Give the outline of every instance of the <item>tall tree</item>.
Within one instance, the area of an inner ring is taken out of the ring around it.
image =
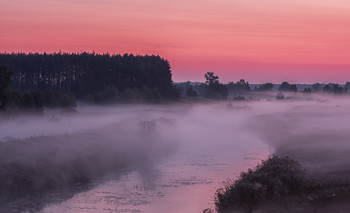
[[[298,90],[295,84],[290,84],[287,82],[282,82],[281,86],[277,89],[280,91],[291,92],[297,92]]]
[[[208,90],[206,96],[209,98],[222,99],[226,99],[228,95],[228,91],[227,87],[219,82],[219,77],[213,74],[215,73],[212,72],[207,72],[204,77],[205,77],[206,81],[205,82],[208,87]]]
[[[7,66],[5,64],[1,64],[3,65],[0,65],[0,109],[4,109],[6,106],[9,100],[8,96],[9,96],[8,92],[9,84],[10,86],[11,77],[13,74],[12,70]]]
[[[11,78],[13,74],[13,72],[9,67],[4,64],[1,64],[0,67],[0,93],[2,93],[7,92],[10,84]]]
[[[236,95],[239,93],[245,92],[249,92],[250,90],[249,82],[247,82],[243,79],[240,79],[242,80],[235,82],[237,83],[231,82],[230,81],[227,85],[228,90],[230,93],[234,93]]]
[[[344,87],[345,92],[350,92],[350,82],[346,82],[345,86]]]
[[[260,85],[259,88],[254,89],[257,91],[272,91],[273,87],[273,84],[271,83],[267,83]]]
[[[217,76],[215,76],[213,72],[207,72],[205,75],[205,79],[206,79],[205,83],[209,85],[214,84],[215,84],[219,83],[219,79],[218,81],[219,77]]]

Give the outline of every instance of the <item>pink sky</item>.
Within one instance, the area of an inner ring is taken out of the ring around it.
[[[292,83],[333,82],[344,83],[350,80],[350,0],[296,0],[287,2],[282,0],[107,0],[1,0],[0,5],[0,51],[49,52],[59,51],[70,52],[90,51],[115,53],[152,54],[160,55],[170,61],[172,67],[174,81],[204,81],[204,72],[215,71],[223,82],[234,81],[244,78],[253,83],[272,82],[277,83],[286,80]]]

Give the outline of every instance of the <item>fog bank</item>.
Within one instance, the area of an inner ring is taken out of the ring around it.
[[[122,170],[138,168],[147,172],[147,181],[156,182],[158,178],[152,172],[152,168],[179,152],[192,156],[211,156],[210,163],[221,162],[232,166],[224,168],[246,168],[247,165],[242,166],[242,159],[246,158],[246,150],[254,150],[263,143],[270,147],[270,152],[260,151],[249,155],[254,164],[275,151],[279,154],[294,157],[314,172],[330,175],[349,174],[350,134],[348,122],[350,118],[350,98],[346,96],[298,95],[282,101],[274,100],[275,93],[264,95],[253,101],[215,102],[157,105],[123,105],[104,107],[79,107],[78,113],[66,114],[55,111],[47,111],[43,117],[20,117],[10,120],[1,120],[0,128],[0,183],[2,200],[22,197],[26,194],[37,193],[58,189],[69,188],[77,184],[83,184],[98,180],[111,173],[122,173]],[[227,177],[235,177],[241,170],[227,171]],[[229,155],[223,154],[231,151],[235,154]],[[179,167],[179,172],[184,170]],[[192,162],[186,162],[189,166]]]

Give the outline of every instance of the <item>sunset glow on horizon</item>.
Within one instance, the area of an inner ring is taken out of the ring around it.
[[[126,53],[159,55],[169,60],[172,68],[174,81],[204,81],[204,72],[214,71],[223,82],[236,81],[242,78],[254,83],[289,81],[295,83],[333,82],[342,84],[350,80],[350,1],[342,0],[297,0],[291,3],[279,0],[181,0],[177,1],[161,0],[17,0],[8,1],[0,1],[0,52],[79,52],[83,51],[122,54]]]

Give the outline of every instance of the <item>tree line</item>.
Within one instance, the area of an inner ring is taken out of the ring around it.
[[[120,55],[100,54],[83,52],[81,53],[60,53],[44,54],[35,53],[0,53],[0,61],[10,67],[13,72],[9,88],[13,91],[21,92],[26,92],[35,90],[41,92],[52,91],[50,95],[58,91],[69,96],[82,100],[84,99],[95,102],[108,102],[109,100],[120,101],[125,101],[133,99],[143,101],[157,101],[165,99],[172,99],[177,97],[178,93],[173,84],[171,70],[169,62],[160,56],[150,55],[145,56],[129,54]]]
[[[205,83],[201,83],[193,84],[190,82],[181,83],[177,84],[183,96],[196,97],[201,97],[213,99],[227,99],[229,96],[234,99],[239,100],[245,99],[243,95],[252,92],[266,92],[273,91],[275,85],[272,83],[265,83],[251,89],[249,82],[242,79],[236,82],[231,81],[227,84],[224,84],[219,81],[219,77],[212,72],[208,72],[204,74]],[[324,84],[317,83],[310,85],[302,90],[299,91],[296,84],[291,84],[285,81],[280,84],[277,89],[279,92],[302,92],[307,93],[316,92],[321,93],[319,92],[334,94],[341,94],[350,92],[350,82],[346,82],[344,86],[334,83]]]
[[[212,72],[205,73],[205,82],[193,85],[189,82],[174,85],[170,65],[168,61],[160,56],[150,55],[145,56],[129,54],[120,55],[100,54],[83,52],[79,53],[60,53],[42,53],[0,53],[0,109],[5,109],[6,105],[15,108],[28,108],[41,109],[45,107],[76,107],[76,99],[94,103],[133,102],[158,102],[164,100],[175,99],[179,97],[181,92],[182,96],[201,97],[212,99],[225,99],[229,97],[240,100],[244,98],[243,94],[255,91],[272,91],[275,85],[271,83],[262,84],[253,89],[249,83],[243,79],[236,82],[231,82],[224,84],[219,81],[219,77]],[[343,86],[336,84],[322,84],[316,83],[300,92],[322,92],[338,94],[350,92],[350,81]],[[278,90],[282,92],[299,92],[296,84],[291,84],[283,81]]]
[[[0,67],[0,111],[15,112],[23,111],[28,112],[41,114],[43,111],[43,107],[58,107],[67,108],[72,108],[76,107],[76,103],[75,99],[59,91],[47,90],[43,91],[35,90],[20,92],[12,90],[9,88],[11,81],[11,79],[14,73],[12,69],[7,66],[3,64]]]

